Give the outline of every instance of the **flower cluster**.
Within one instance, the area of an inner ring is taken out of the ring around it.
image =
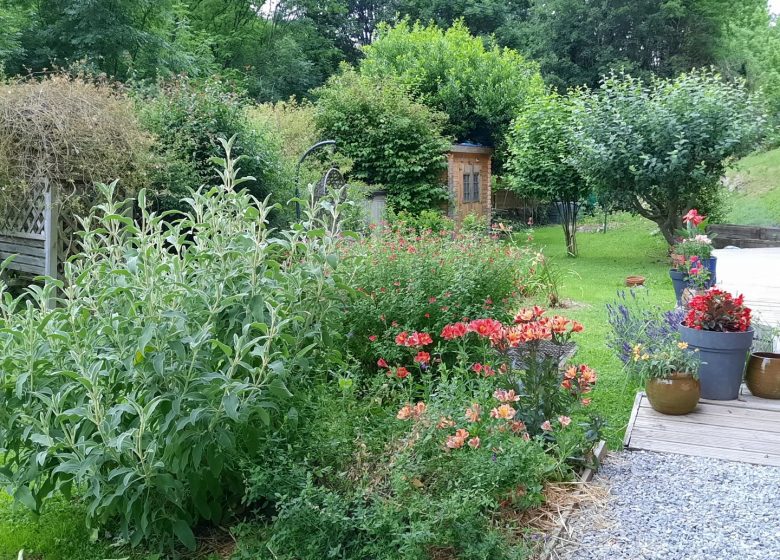
[[[470,322],[460,322],[446,325],[440,335],[443,340],[453,340],[464,337],[470,333],[474,333],[481,337],[489,340],[491,345],[501,350],[508,348],[515,348],[525,343],[555,339],[568,336],[573,333],[581,332],[584,328],[580,323],[560,316],[544,317],[545,310],[536,305],[535,307],[520,310],[516,316],[512,325],[504,325],[495,319],[477,319]]]
[[[712,238],[705,233],[706,216],[700,215],[696,209],[692,209],[682,218],[686,228],[678,233],[678,240],[674,247],[674,253],[673,258],[675,267],[687,270],[691,267],[689,260],[693,255],[699,259],[706,260],[711,256],[712,250]]]
[[[421,332],[415,332],[408,334],[405,330],[396,336],[395,341],[397,345],[412,348],[419,348],[434,343],[429,333]]]
[[[695,296],[689,303],[689,308],[683,324],[688,327],[699,330],[723,332],[745,332],[751,327],[751,310],[744,303],[743,294],[735,297],[729,293],[716,288],[712,288],[704,294]]]
[[[561,387],[569,392],[573,395],[578,396],[585,394],[590,393],[597,380],[597,376],[596,371],[584,364],[577,366],[570,366],[564,373],[564,378],[561,383]]]
[[[427,408],[424,402],[420,401],[414,405],[408,404],[404,405],[397,413],[396,418],[400,420],[419,420],[424,414]]]

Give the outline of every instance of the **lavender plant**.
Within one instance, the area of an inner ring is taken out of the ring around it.
[[[617,294],[617,299],[607,305],[608,321],[611,327],[611,331],[608,335],[607,340],[608,347],[614,350],[624,364],[631,362],[633,346],[640,344],[650,352],[659,351],[677,339],[678,328],[684,317],[684,311],[678,308],[666,311],[648,301],[647,296],[634,290],[620,290]]]

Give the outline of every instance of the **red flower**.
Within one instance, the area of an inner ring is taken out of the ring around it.
[[[382,358],[379,358],[377,362],[377,366],[381,368],[387,368],[388,366],[387,362]]]
[[[400,379],[404,379],[409,376],[410,373],[408,369],[402,366],[398,366],[395,372],[396,376]]]
[[[371,335],[367,338],[372,342],[374,342],[378,339],[377,335]]]
[[[503,327],[499,321],[487,318],[485,319],[479,319],[472,321],[469,325],[469,331],[477,333],[480,336],[488,338],[493,338],[500,335]]]
[[[449,324],[444,327],[440,335],[444,340],[452,340],[456,338],[460,338],[464,336],[468,333],[468,326],[462,322],[457,322],[459,323]]]
[[[429,303],[431,303],[431,304],[436,302],[437,300],[437,298],[435,297],[430,297],[429,299]]]
[[[417,353],[418,354],[414,357],[414,361],[421,364],[427,364],[431,361],[430,360],[431,357],[429,353],[422,351],[421,351]]]
[[[395,337],[395,343],[400,346],[401,346],[405,345],[407,340],[408,334],[406,331],[404,331],[400,333]]]
[[[693,224],[693,226],[697,227],[706,219],[705,216],[700,215],[696,209],[691,209],[683,218],[683,222],[687,224],[689,223]]]
[[[403,343],[398,343],[412,348],[425,346],[434,343],[431,337],[428,333],[422,332],[413,332],[412,334],[404,337]],[[396,339],[397,344],[399,339]],[[407,333],[401,333],[405,335]]]

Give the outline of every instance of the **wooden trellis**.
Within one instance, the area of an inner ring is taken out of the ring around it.
[[[14,254],[14,259],[7,268],[31,275],[45,275],[57,278],[60,263],[72,253],[72,242],[74,227],[60,216],[57,188],[50,185],[47,180],[43,180],[28,190],[24,203],[0,216],[0,261]]]

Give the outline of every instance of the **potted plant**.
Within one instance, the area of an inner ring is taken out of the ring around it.
[[[747,386],[752,395],[762,398],[773,399],[780,399],[780,353],[766,352],[753,352],[749,359],[745,378]]]
[[[700,363],[698,352],[689,350],[687,343],[678,340],[669,342],[652,353],[645,352],[644,347],[640,344],[633,346],[632,357],[634,370],[645,381],[645,391],[652,408],[658,412],[671,415],[682,415],[691,412],[696,408],[700,395],[699,371]]]
[[[746,362],[747,355],[752,343],[754,331],[751,327],[751,310],[744,305],[743,295],[735,297],[729,293],[712,287],[705,293],[692,298],[680,329],[680,336],[691,348],[699,350],[702,364],[700,368],[701,398],[717,400],[732,400],[738,397]]]
[[[678,232],[678,239],[673,248],[671,257],[673,266],[669,273],[673,283],[678,305],[681,305],[682,294],[691,279],[689,272],[692,257],[709,272],[706,282],[706,288],[714,286],[716,282],[716,272],[717,258],[712,255],[712,237],[706,235],[706,217],[699,214],[696,209],[692,209],[682,218],[687,228]]]
[[[686,284],[679,300],[679,305],[686,309],[692,298],[699,294],[704,292],[711,287],[711,274],[709,269],[704,266],[700,258],[694,255],[689,258],[681,268],[685,276]]]

